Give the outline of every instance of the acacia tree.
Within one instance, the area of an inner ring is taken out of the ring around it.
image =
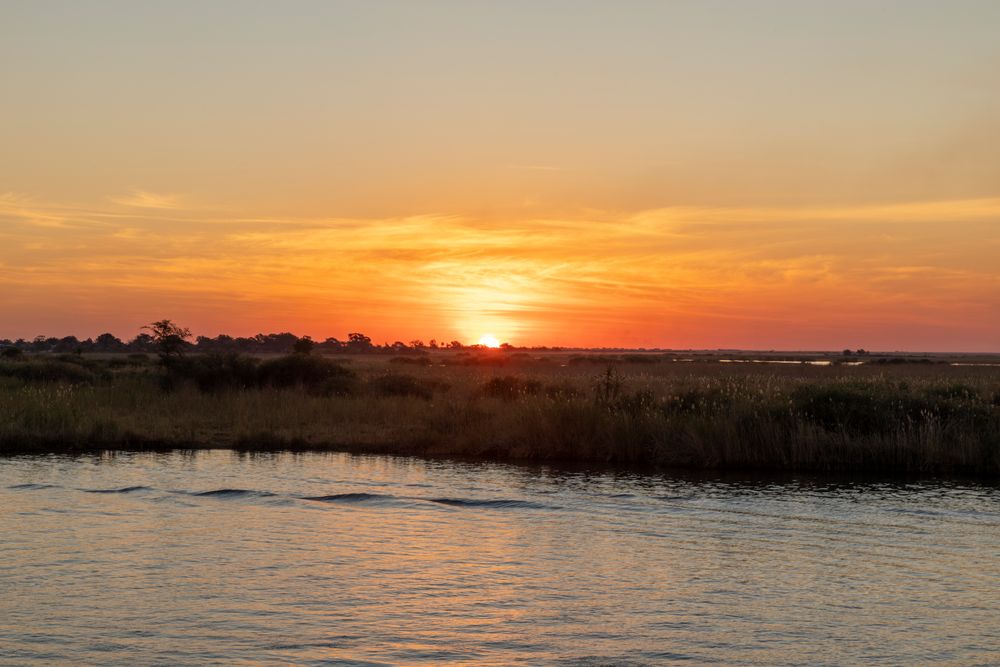
[[[158,347],[160,356],[163,360],[183,356],[185,338],[191,338],[191,333],[189,329],[180,327],[167,318],[150,324],[141,328],[150,331],[153,343]]]

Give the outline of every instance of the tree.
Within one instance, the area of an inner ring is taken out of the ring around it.
[[[112,334],[110,333],[103,333],[97,337],[95,343],[100,351],[111,352],[122,350],[125,347],[123,342]]]
[[[153,342],[158,348],[162,359],[173,358],[183,356],[185,339],[192,337],[189,329],[180,327],[167,318],[150,324],[142,328],[150,331]]]
[[[370,337],[363,334],[354,332],[356,333],[349,333],[347,346],[349,350],[357,352],[370,350],[372,346]]]
[[[297,341],[293,344],[293,351],[297,354],[308,355],[313,349],[315,345],[314,341],[309,336],[305,336]]]

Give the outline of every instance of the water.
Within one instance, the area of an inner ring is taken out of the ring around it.
[[[365,665],[401,664],[568,665],[662,664],[683,660],[732,664],[1000,663],[1000,488],[972,483],[842,483],[803,479],[740,481],[319,454],[245,456],[222,451],[73,458],[0,458],[0,664],[230,664],[237,663]]]

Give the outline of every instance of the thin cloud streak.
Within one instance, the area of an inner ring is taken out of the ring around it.
[[[205,328],[247,333],[261,321],[319,336],[362,328],[378,338],[434,337],[473,340],[487,330],[520,343],[588,345],[638,344],[677,347],[749,346],[770,340],[768,347],[834,347],[857,329],[879,336],[883,346],[921,347],[920,331],[906,331],[915,324],[938,329],[937,322],[951,322],[960,347],[986,349],[1000,327],[1000,273],[991,260],[1000,218],[1000,199],[803,209],[678,207],[624,214],[600,213],[579,220],[536,218],[485,223],[472,217],[424,215],[382,219],[316,218],[261,219],[205,210],[171,209],[172,225],[142,211],[130,216],[88,207],[51,206],[9,193],[0,197],[0,275],[8,289],[0,304],[20,321],[30,322],[40,304],[66,309],[66,331],[75,330],[78,304],[88,301],[87,318],[114,313],[133,327],[162,313]]]

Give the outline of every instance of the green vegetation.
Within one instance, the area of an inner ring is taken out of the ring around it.
[[[392,453],[536,460],[562,460],[705,468],[811,470],[1000,475],[1000,367],[950,365],[943,363],[810,366],[720,363],[716,358],[688,361],[657,353],[637,362],[638,355],[601,356],[601,366],[578,355],[440,351],[417,363],[373,355],[323,357],[302,346],[296,354],[260,358],[231,352],[181,355],[14,355],[0,360],[0,453],[77,451],[96,449],[226,447],[252,449],[336,449]]]

